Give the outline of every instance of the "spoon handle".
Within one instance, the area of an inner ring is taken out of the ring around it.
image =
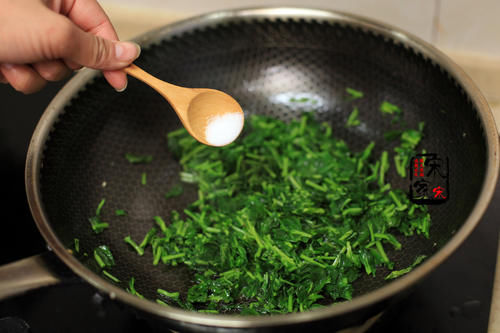
[[[165,98],[169,99],[168,95],[174,94],[179,92],[179,90],[183,90],[184,88],[168,83],[159,79],[148,73],[139,67],[134,64],[132,64],[127,67],[123,69],[124,72],[145,83],[154,89],[159,93]]]

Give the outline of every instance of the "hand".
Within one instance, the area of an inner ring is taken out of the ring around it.
[[[129,42],[119,42],[117,35],[110,21],[96,0],[0,0],[0,82],[9,83],[17,90],[26,93],[31,93],[39,90],[49,81],[58,81],[83,66],[102,70],[109,84],[118,91],[123,91],[127,85],[126,74],[118,70],[127,66],[139,56],[141,50],[137,44]]]

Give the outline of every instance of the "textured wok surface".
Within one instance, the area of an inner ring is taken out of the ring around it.
[[[329,122],[333,127],[335,136],[344,139],[355,152],[372,140],[376,140],[376,153],[394,147],[383,140],[383,133],[391,127],[389,117],[383,117],[377,108],[384,99],[402,107],[406,124],[415,129],[419,121],[426,122],[425,137],[420,147],[450,159],[450,200],[444,205],[431,207],[432,223],[430,241],[418,236],[403,239],[403,250],[388,252],[398,269],[407,266],[419,254],[434,254],[464,222],[474,205],[482,184],[486,162],[486,142],[475,110],[459,86],[440,68],[412,50],[375,35],[350,26],[311,21],[254,21],[227,24],[189,32],[158,43],[144,50],[137,64],[162,79],[179,85],[220,89],[232,95],[240,102],[247,116],[252,113],[266,114],[285,120],[296,118],[304,111],[314,111],[318,120]],[[178,183],[180,167],[167,149],[165,133],[181,126],[175,114],[162,97],[145,85],[131,78],[125,93],[116,93],[100,77],[86,86],[68,105],[47,142],[41,173],[41,188],[42,200],[52,226],[63,243],[71,248],[75,237],[79,238],[82,250],[89,254],[88,258],[78,256],[91,269],[96,270],[92,254],[94,247],[105,244],[111,248],[118,265],[110,271],[121,280],[123,288],[131,276],[136,277],[136,288],[147,297],[156,298],[156,288],[185,291],[191,285],[189,271],[181,267],[153,266],[150,249],[140,258],[122,239],[130,234],[138,243],[153,224],[152,216],[161,215],[167,222],[172,208],[180,211],[196,198],[196,188],[188,188],[181,197],[166,200],[163,195],[174,184]],[[361,126],[347,129],[343,126],[354,105],[346,101],[345,87],[350,87],[363,91],[366,96],[355,104],[359,106]],[[107,200],[102,212],[102,219],[110,224],[110,228],[98,235],[94,234],[88,221],[102,198]],[[386,271],[379,269],[375,278],[365,277],[356,282],[356,295],[368,292],[383,285]],[[150,164],[132,165],[123,157],[126,152],[153,155],[155,159]],[[401,180],[391,166],[389,177],[395,187],[407,188],[408,180]],[[316,104],[288,102],[293,97],[308,97],[317,100]],[[130,214],[125,217],[114,217],[114,209],[125,209]],[[147,172],[147,186],[141,185],[141,172]]]

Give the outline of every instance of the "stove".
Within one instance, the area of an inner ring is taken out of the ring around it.
[[[348,331],[375,333],[380,332],[437,332],[442,333],[487,332],[498,242],[500,213],[500,186],[497,186],[495,196],[484,217],[472,234],[456,253],[417,286],[408,297],[355,330]],[[24,160],[31,135],[41,114],[63,83],[51,83],[41,92],[27,96],[16,92],[6,85],[0,84],[0,99],[2,103],[0,114],[0,170],[3,177],[1,208],[4,215],[0,237],[0,265],[43,252],[48,250],[31,217],[24,190]],[[148,322],[136,316],[116,302],[101,296],[93,287],[81,280],[69,283],[40,289],[0,302],[0,332],[30,332],[34,333],[57,332],[77,333],[82,332],[158,332]]]

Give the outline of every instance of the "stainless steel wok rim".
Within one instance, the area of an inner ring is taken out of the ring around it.
[[[234,21],[265,20],[307,20],[350,25],[383,36],[388,40],[401,44],[437,64],[460,84],[472,103],[478,111],[478,116],[482,124],[487,144],[488,158],[485,176],[481,193],[474,208],[464,224],[443,248],[417,268],[408,274],[378,289],[348,301],[301,313],[267,316],[212,315],[186,311],[179,309],[162,306],[151,301],[140,299],[115,286],[87,268],[70,254],[52,229],[41,200],[40,187],[40,170],[43,166],[43,151],[51,130],[66,106],[83,87],[99,74],[96,70],[84,69],[63,87],[45,110],[34,132],[28,149],[25,173],[26,189],[29,205],[38,228],[48,244],[61,260],[77,274],[94,286],[110,296],[146,312],[187,325],[199,325],[211,327],[251,328],[289,325],[319,320],[342,315],[386,299],[408,288],[429,273],[446,259],[468,236],[476,226],[492,198],[497,181],[499,164],[499,149],[498,134],[493,117],[485,98],[468,76],[444,54],[426,42],[397,28],[355,15],[334,11],[317,9],[281,7],[230,10],[211,13],[182,21],[151,31],[134,39],[144,47],[194,29],[213,26]]]

